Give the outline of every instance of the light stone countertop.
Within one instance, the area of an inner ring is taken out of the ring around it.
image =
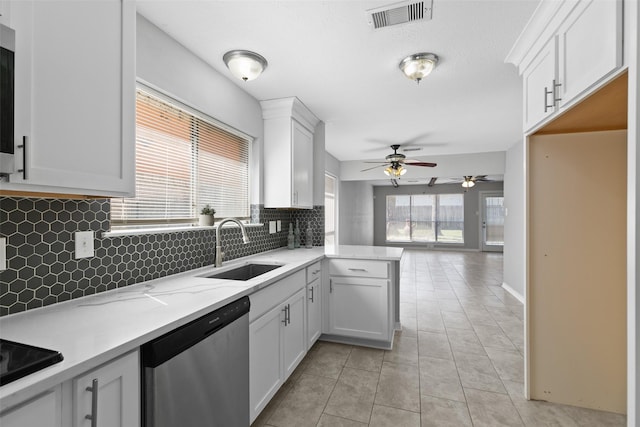
[[[225,262],[221,268],[205,267],[165,277],[0,318],[0,338],[60,351],[64,357],[63,361],[0,387],[0,412],[139,347],[143,344],[231,302],[265,287],[325,257],[325,247],[290,249],[283,248]],[[363,246],[327,247],[326,257],[337,257],[388,260],[399,260],[403,249]],[[283,266],[247,281],[238,281],[200,277],[242,265],[249,262],[279,263]]]
[[[361,259],[381,260],[392,261],[398,261],[401,259],[404,249],[402,248],[378,246],[368,246],[346,245],[338,245],[336,246],[325,246],[325,254],[327,258],[338,258]]]

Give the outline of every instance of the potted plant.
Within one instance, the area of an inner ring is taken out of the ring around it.
[[[201,209],[199,217],[199,225],[202,226],[213,226],[214,224],[214,219],[215,209],[211,208],[209,204],[207,204]]]

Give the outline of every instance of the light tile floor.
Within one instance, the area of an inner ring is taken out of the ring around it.
[[[626,416],[544,402],[526,401],[523,396],[523,305],[500,287],[502,280],[502,255],[493,253],[420,251],[406,250],[401,267],[400,307],[403,330],[396,332],[393,351],[387,351],[323,342],[316,343],[296,370],[257,419],[252,426],[294,427],[313,426],[349,427],[364,426],[420,427],[471,426],[589,426],[598,427],[626,425]]]

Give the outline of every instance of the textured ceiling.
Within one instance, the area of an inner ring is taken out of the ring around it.
[[[538,0],[434,0],[432,20],[411,23],[374,30],[367,22],[365,10],[394,3],[389,1],[238,1],[138,0],[138,11],[144,16],[259,100],[296,96],[326,123],[326,150],[340,160],[378,159],[389,153],[389,145],[394,143],[424,147],[410,157],[426,160],[432,155],[503,151],[521,139],[522,96],[521,83],[515,67],[504,63],[504,59],[538,3]],[[259,53],[269,60],[269,68],[258,79],[246,83],[231,77],[222,60],[223,53],[233,49],[248,49]],[[401,74],[397,65],[403,57],[416,52],[431,52],[440,56],[440,62],[432,74],[418,85]]]

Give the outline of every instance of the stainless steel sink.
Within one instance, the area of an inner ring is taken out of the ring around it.
[[[208,278],[225,279],[242,281],[246,281],[283,266],[279,264],[268,264],[250,263],[238,267],[223,271],[213,273],[202,276]]]

